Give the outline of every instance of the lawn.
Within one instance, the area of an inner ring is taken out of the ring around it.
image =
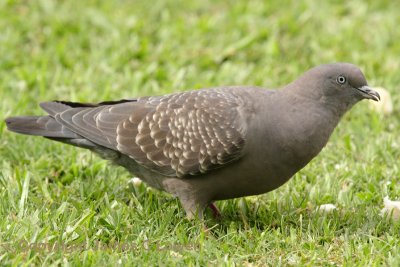
[[[380,216],[384,196],[400,200],[400,96],[400,27],[400,1],[235,1],[104,1],[0,0],[0,218],[0,265],[12,266],[27,265],[57,266],[154,265],[332,266],[400,266],[400,223]],[[392,96],[394,110],[389,115],[374,111],[365,100],[347,113],[320,155],[286,184],[277,190],[260,196],[217,202],[223,216],[222,222],[213,220],[211,214],[205,215],[210,233],[204,233],[201,221],[187,221],[179,202],[169,195],[131,182],[132,175],[87,151],[41,138],[17,135],[6,130],[4,119],[10,115],[44,114],[37,105],[41,101],[58,99],[92,102],[166,93],[222,85],[253,85],[274,88],[287,84],[307,69],[318,64],[338,61],[353,62],[363,70],[371,86],[384,86]],[[325,214],[317,211],[318,206],[329,202],[339,207],[334,212]]]

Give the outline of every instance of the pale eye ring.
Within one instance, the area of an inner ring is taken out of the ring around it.
[[[337,77],[337,82],[340,84],[344,84],[346,82],[346,78],[343,76],[341,75]]]

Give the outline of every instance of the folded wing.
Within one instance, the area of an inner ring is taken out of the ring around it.
[[[130,157],[143,166],[167,176],[183,176],[200,174],[225,165],[240,158],[245,144],[246,125],[241,116],[240,109],[242,103],[241,99],[228,91],[222,92],[216,89],[185,92],[158,97],[140,98],[136,100],[102,104],[97,106],[86,105],[72,107],[66,102],[61,103],[51,102],[43,103],[42,107],[58,122],[73,132],[99,145],[115,150]]]

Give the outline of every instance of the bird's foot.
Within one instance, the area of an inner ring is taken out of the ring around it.
[[[219,210],[215,205],[214,203],[211,203],[207,206],[212,210],[213,216],[214,218],[220,220],[222,219],[222,216]]]

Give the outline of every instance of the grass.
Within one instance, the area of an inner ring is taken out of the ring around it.
[[[397,1],[233,1],[229,3],[222,1],[76,1],[10,1],[0,0],[0,182],[0,264],[8,266],[31,265],[122,265],[207,265],[282,266],[293,265],[400,266],[400,224],[383,218],[379,214],[383,204],[383,197],[400,198],[400,147],[399,72],[400,36],[398,12],[400,5]],[[120,168],[111,166],[87,151],[35,137],[20,136],[7,131],[3,120],[10,115],[43,114],[38,105],[40,101],[58,99],[77,101],[99,101],[165,93],[218,85],[245,84],[276,88],[291,81],[308,68],[324,62],[351,61],[363,69],[371,85],[384,86],[393,95],[394,113],[385,116],[370,109],[366,101],[357,105],[345,116],[323,152],[283,187],[261,196],[217,202],[224,216],[223,222],[207,221],[213,233],[205,236],[200,222],[187,221],[178,201],[167,194],[129,183],[132,176]],[[328,203],[338,205],[338,210],[330,214],[316,213],[316,207]]]

